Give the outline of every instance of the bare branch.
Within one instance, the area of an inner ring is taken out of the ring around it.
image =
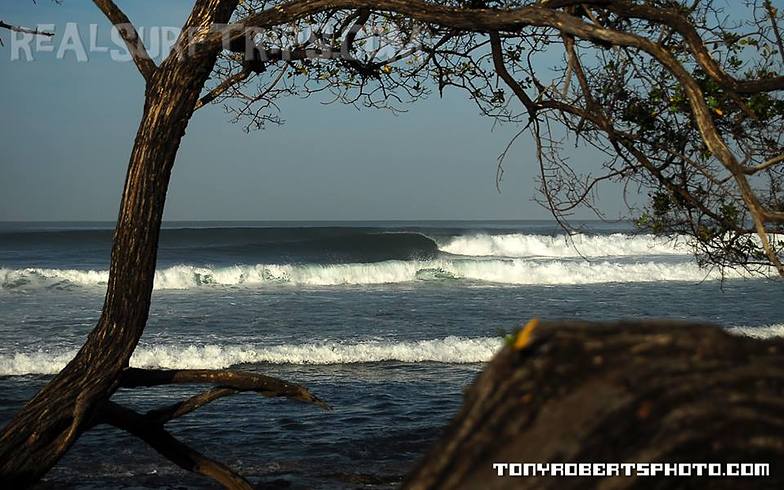
[[[640,18],[669,26],[681,34],[684,38],[693,54],[694,58],[707,73],[716,81],[731,90],[741,93],[754,93],[784,89],[784,76],[773,77],[757,80],[737,80],[725,72],[707,50],[704,42],[692,23],[688,19],[671,9],[667,9],[645,5],[633,4],[623,0],[608,2],[608,9],[623,16]]]
[[[208,93],[199,99],[195,107],[195,111],[199,109],[213,101],[219,97],[232,87],[245,81],[252,73],[250,70],[244,69],[243,70],[227,78]]]
[[[220,398],[233,395],[242,391],[231,388],[216,387],[174,404],[147,412],[146,417],[162,425],[176,418],[181,417],[198,409],[207,404]]]
[[[684,35],[694,51],[695,57],[711,76],[738,92],[753,92],[779,90],[784,88],[784,76],[744,81],[734,79],[721,69],[705,48],[698,34],[687,20],[668,9],[657,8],[634,4],[623,0],[611,0],[557,1],[543,2],[538,5],[506,9],[468,9],[437,5],[419,0],[377,0],[372,2],[365,0],[292,0],[285,3],[251,15],[226,29],[232,39],[243,37],[247,28],[267,28],[293,21],[329,9],[354,9],[371,8],[375,10],[395,12],[419,21],[475,32],[509,31],[515,32],[526,26],[549,26],[561,29],[558,23],[567,15],[554,9],[577,4],[597,4],[619,12],[624,15],[651,20],[669,25]],[[218,32],[208,37],[205,42],[218,45],[226,35]]]
[[[770,19],[773,30],[778,48],[780,57],[784,63],[784,43],[777,20],[777,16],[778,12],[776,8],[772,4],[771,0],[765,0],[764,5]]]
[[[157,69],[155,62],[151,59],[147,50],[137,31],[129,19],[119,7],[111,0],[93,0],[95,4],[104,14],[118,31],[125,43],[134,62],[144,78],[148,83]]]
[[[128,432],[141,439],[166,458],[184,469],[209,477],[227,489],[250,490],[254,487],[246,480],[224,464],[207,457],[183,443],[174,437],[159,424],[151,423],[149,419],[135,411],[110,401],[100,409],[96,419],[96,424],[108,424]]]
[[[316,405],[324,409],[329,409],[329,405],[312,394],[303,386],[276,378],[254,373],[229,370],[164,370],[156,369],[148,370],[133,368],[127,368],[120,381],[121,387],[130,388],[165,385],[170,384],[214,384],[221,388],[229,388],[239,391],[253,391],[268,397],[285,397]]]
[[[500,38],[497,32],[491,32],[490,35],[493,61],[496,72],[512,90],[527,110],[529,116],[529,120],[535,120],[537,112],[539,108],[535,102],[531,99],[520,85],[508,71],[504,65],[501,49],[502,49]]]
[[[30,28],[9,24],[1,20],[0,21],[0,28],[9,30],[15,32],[44,36],[51,37],[55,35],[53,32],[41,31],[36,28]],[[2,45],[2,41],[0,39],[0,45]]]
[[[770,159],[758,165],[751,167],[745,167],[744,172],[748,175],[752,175],[774,166],[783,162],[784,162],[784,154],[775,157]]]

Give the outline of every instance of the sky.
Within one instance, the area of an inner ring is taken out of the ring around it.
[[[534,202],[537,170],[530,141],[521,139],[509,154],[501,193],[496,190],[496,159],[517,130],[512,126],[493,128],[493,121],[482,116],[464,92],[454,90],[407,107],[409,111],[397,116],[385,111],[321,104],[317,99],[286,99],[281,104],[283,124],[247,134],[218,105],[202,109],[193,117],[177,158],[167,200],[165,220],[373,220],[466,219],[549,219],[549,213]],[[5,45],[0,50],[0,101],[4,114],[0,121],[0,221],[116,220],[126,167],[143,104],[143,81],[133,64],[113,61],[107,53],[88,53],[88,62],[78,62],[71,53],[59,60],[53,53],[33,52],[34,61],[13,60],[9,32],[0,32]],[[64,33],[68,22],[77,23],[82,33],[89,33],[89,24],[99,24],[99,32],[108,32],[108,22],[88,0],[64,0],[63,5],[26,1],[2,2],[0,19],[19,25],[54,24],[55,33]],[[137,26],[181,26],[193,2],[182,1],[139,0],[118,2]],[[615,194],[601,201],[611,216],[618,213],[620,199]],[[592,155],[576,151],[573,160],[577,166]]]

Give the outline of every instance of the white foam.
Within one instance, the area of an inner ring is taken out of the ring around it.
[[[74,349],[73,350],[50,353],[41,351],[26,353],[15,353],[8,355],[0,355],[0,376],[10,376],[30,374],[54,374],[60,371],[76,354],[78,350]]]
[[[392,261],[368,263],[316,265],[243,265],[215,268],[180,265],[156,271],[154,288],[160,290],[212,287],[273,287],[277,285],[322,286],[384,284],[404,283],[420,280],[470,280],[504,284],[529,285],[555,285],[673,281],[698,281],[721,278],[719,271],[707,271],[690,262],[648,262],[624,263],[607,261],[595,262],[560,260],[490,259],[443,259],[427,261]],[[0,289],[29,289],[39,287],[87,286],[105,287],[109,272],[50,269],[22,269],[18,270],[0,269]],[[742,273],[727,271],[727,278],[741,277]]]
[[[108,278],[108,271],[79,270],[71,269],[54,269],[36,268],[12,269],[0,268],[0,288],[7,289],[32,287],[41,286],[74,285],[87,286],[106,285]]]
[[[776,324],[772,325],[753,327],[744,326],[730,327],[726,329],[733,334],[755,338],[763,339],[775,337],[784,337],[784,324]]]
[[[650,235],[630,235],[618,233],[609,235],[589,235],[579,234],[569,238],[563,235],[556,236],[519,234],[482,234],[459,236],[439,246],[440,250],[455,255],[470,256],[527,257],[592,257],[663,255],[687,255],[691,253],[684,240],[670,240]]]
[[[167,345],[139,346],[134,353],[130,363],[132,367],[174,369],[218,369],[240,364],[264,363],[281,364],[341,364],[395,361],[410,363],[427,362],[450,363],[476,363],[489,361],[502,345],[502,339],[497,337],[469,338],[451,336],[441,339],[400,342],[370,341],[357,343],[345,343],[331,342],[268,346],[244,345]],[[53,374],[62,369],[76,354],[76,349],[63,352],[37,352],[0,355],[0,375]]]
[[[700,281],[706,279],[720,279],[720,273],[706,271],[691,263],[668,263],[646,262],[642,263],[584,262],[551,261],[545,262],[534,262],[522,260],[514,260],[504,261],[494,260],[492,261],[467,261],[458,263],[461,276],[466,278],[497,283],[525,285],[572,285],[606,283],[620,283],[674,281]]]

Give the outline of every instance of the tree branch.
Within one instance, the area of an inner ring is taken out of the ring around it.
[[[227,370],[149,370],[130,368],[125,370],[120,378],[120,386],[126,388],[172,384],[189,384],[215,383],[219,385],[180,402],[142,414],[110,401],[101,406],[88,428],[101,424],[108,424],[124,430],[140,438],[169,460],[185,469],[211,478],[226,488],[246,490],[252,488],[249,482],[223,464],[208,458],[179,441],[164,429],[164,425],[173,419],[184,416],[211,402],[223,397],[246,391],[253,391],[268,397],[280,396],[295,399],[329,409],[328,405],[313,395],[302,386],[259,374]]]
[[[579,108],[569,104],[554,100],[546,100],[534,103],[506,69],[502,56],[500,39],[496,33],[491,33],[492,56],[495,70],[519,98],[530,114],[532,108],[536,110],[551,109],[590,121],[603,131],[613,144],[619,144],[633,155],[640,164],[645,168],[665,187],[672,193],[679,196],[683,199],[718,221],[723,221],[722,217],[714,213],[688,192],[688,190],[675,185],[666,178],[646,156],[634,144],[634,137],[619,131],[609,120],[603,110],[596,102],[588,85],[585,74],[574,47],[574,39],[572,35],[562,34],[567,57],[576,73],[580,87],[586,101],[587,109]],[[564,210],[555,206],[552,199],[547,190],[546,179],[543,175],[543,182],[546,197],[553,213]],[[590,184],[578,201],[583,200],[594,184]]]
[[[609,45],[632,48],[645,53],[662,65],[681,85],[700,134],[708,150],[733,176],[742,198],[753,218],[767,255],[783,277],[784,267],[768,243],[764,225],[765,221],[784,221],[784,213],[765,209],[747,179],[742,166],[717,129],[701,88],[695,79],[678,59],[663,47],[641,36],[584,22],[579,18],[562,11],[552,10],[557,2],[509,9],[467,9],[443,6],[417,0],[378,0],[372,3],[365,0],[294,0],[249,16],[243,21],[228,28],[232,40],[244,36],[246,30],[253,28],[267,28],[296,20],[326,9],[353,9],[365,7],[402,14],[418,21],[474,32],[490,32],[497,31],[516,32],[525,27],[550,27],[564,34]],[[621,0],[587,0],[583,2],[618,10],[621,15],[645,18],[672,26],[686,38],[698,63],[716,79],[732,90],[740,92],[777,90],[784,85],[784,77],[744,81],[737,81],[721,70],[705,49],[696,31],[682,28],[679,24],[684,18],[664,9],[649,9]],[[205,37],[203,41],[207,46],[216,46],[224,40],[224,33],[218,32]]]
[[[775,157],[770,159],[758,165],[752,167],[748,167],[744,168],[744,172],[748,175],[752,175],[771,167],[784,162],[784,154]]]
[[[233,395],[242,391],[231,388],[215,387],[187,399],[162,408],[151,410],[145,414],[145,417],[159,424],[163,425],[176,418],[181,417],[198,409],[207,404],[220,398]]]
[[[208,93],[201,97],[195,106],[195,110],[198,110],[216,99],[232,87],[246,80],[253,72],[244,68],[243,70],[227,78]]]
[[[0,28],[9,30],[15,32],[51,37],[55,36],[53,32],[41,31],[36,28],[35,29],[9,24],[1,20],[0,21]],[[0,46],[4,45],[3,44],[1,38],[0,40]]]
[[[784,40],[782,40],[782,36],[778,24],[777,19],[777,15],[778,11],[772,4],[771,0],[765,0],[764,5],[770,19],[777,45],[779,49],[779,54],[782,59],[782,62],[784,62]]]
[[[112,24],[118,31],[125,43],[134,62],[146,81],[149,81],[157,70],[157,64],[151,59],[143,42],[135,28],[129,19],[119,7],[111,0],[93,0],[95,4],[104,14]]]
[[[212,479],[227,489],[250,490],[254,487],[246,480],[224,464],[207,457],[183,443],[174,437],[159,424],[154,423],[148,418],[135,411],[108,400],[97,415],[96,424],[108,424],[123,430],[141,439],[167,459],[186,470],[203,475]]]
[[[716,80],[735,91],[745,93],[751,93],[784,89],[784,76],[773,77],[756,80],[736,80],[721,69],[705,48],[699,35],[686,19],[670,10],[639,5],[622,0],[545,1],[536,5],[507,9],[493,9],[485,8],[471,9],[443,6],[419,0],[305,0],[293,0],[257,13],[227,27],[225,32],[216,32],[205,38],[204,43],[219,44],[228,32],[231,40],[243,37],[248,29],[268,28],[297,20],[327,9],[354,9],[371,8],[378,11],[388,11],[406,15],[415,20],[463,30],[478,32],[506,31],[515,32],[526,26],[547,26],[561,29],[553,15],[565,16],[564,12],[554,12],[557,9],[579,4],[587,4],[605,7],[623,16],[647,19],[668,25],[683,35],[699,64]]]
[[[229,370],[170,370],[127,368],[120,379],[120,386],[126,388],[146,387],[173,384],[214,384],[221,388],[229,388],[238,392],[243,391],[253,391],[268,397],[285,397],[316,405],[324,409],[330,409],[329,405],[312,394],[303,386],[276,378],[254,373]]]
[[[509,72],[504,65],[500,35],[496,32],[491,32],[490,35],[492,59],[497,74],[515,94],[528,112],[530,122],[535,119],[539,107],[528,95],[520,85]]]
[[[623,17],[638,18],[666,25],[682,35],[697,62],[711,78],[723,86],[735,92],[749,94],[774,91],[784,89],[784,76],[774,77],[755,80],[737,80],[724,71],[714,59],[706,48],[703,40],[693,25],[688,19],[671,9],[652,7],[647,5],[633,4],[624,0],[616,0],[607,5],[607,9]]]

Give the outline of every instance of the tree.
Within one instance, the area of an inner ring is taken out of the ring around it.
[[[465,88],[487,115],[521,125],[533,134],[546,204],[561,221],[579,204],[591,205],[597,182],[612,179],[639,184],[653,193],[652,209],[640,217],[640,224],[659,232],[687,232],[706,262],[783,272],[779,234],[783,220],[781,128],[784,106],[776,96],[784,87],[779,57],[784,52],[778,26],[779,14],[769,2],[756,3],[750,25],[725,25],[713,1],[548,0],[538,1],[450,1],[436,4],[419,0],[294,0],[288,2],[197,0],[171,53],[158,66],[149,56],[134,26],[112,0],[93,0],[121,34],[146,85],[144,110],[130,158],[113,244],[107,292],[100,320],[74,359],[16,415],[0,434],[0,475],[16,486],[31,485],[50,469],[83,432],[100,423],[110,423],[137,436],[182,467],[205,474],[230,488],[248,488],[250,484],[226,467],[188,448],[165,431],[164,423],[217,398],[245,390],[325,405],[303,387],[272,378],[232,371],[144,371],[127,367],[146,324],[154,276],[158,238],[169,179],[179,145],[194,112],[212,101],[227,102],[229,110],[250,129],[278,121],[274,100],[285,95],[331,94],[335,101],[394,110],[429,93],[431,86]],[[109,401],[117,388],[206,381],[217,387],[178,404],[143,415]],[[561,144],[554,125],[607,153],[606,176],[579,177],[559,152]],[[547,79],[534,60],[539,53],[564,49],[564,68]],[[524,111],[515,110],[501,83],[508,87]]]
[[[603,180],[615,180],[632,186],[632,192],[649,191],[651,199],[647,209],[636,215],[638,226],[658,234],[686,235],[703,265],[746,269],[757,273],[784,272],[782,265],[782,183],[784,103],[780,98],[784,50],[778,25],[779,14],[769,1],[750,3],[749,19],[730,18],[713,2],[599,2],[571,8],[571,13],[595,28],[590,32],[578,24],[557,34],[565,55],[564,66],[555,81],[541,82],[529,56],[523,60],[520,53],[553,49],[546,32],[523,47],[517,37],[510,40],[491,34],[493,67],[525,106],[541,169],[541,186],[546,206],[562,220],[578,205],[593,205],[595,186]],[[599,177],[578,176],[562,154],[562,142],[551,128],[560,124],[570,134],[606,154]],[[525,93],[530,86],[535,95]]]

